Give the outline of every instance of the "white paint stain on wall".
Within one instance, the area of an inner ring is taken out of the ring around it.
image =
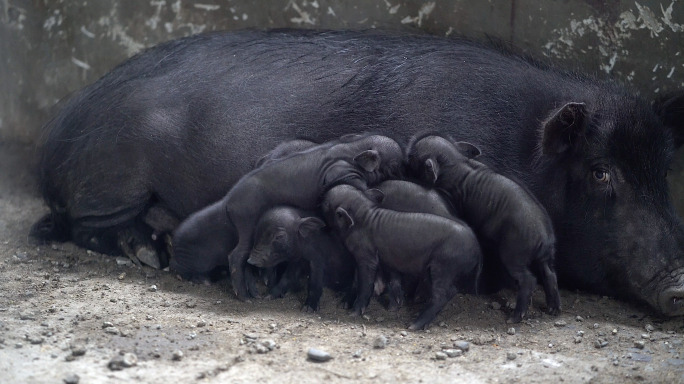
[[[661,17],[657,16],[650,8],[635,2],[635,9],[626,10],[619,15],[618,21],[613,24],[607,23],[604,19],[592,16],[580,20],[574,19],[570,21],[568,27],[554,29],[555,39],[544,45],[547,55],[565,59],[576,53],[574,49],[575,40],[590,34],[599,40],[597,49],[602,58],[600,69],[607,73],[611,72],[621,56],[629,54],[628,50],[624,47],[624,43],[630,40],[634,31],[648,29],[650,38],[654,39],[667,28],[673,32],[679,32],[684,31],[684,26],[673,21],[672,14],[673,1],[666,9],[660,4]]]
[[[161,20],[161,13],[162,9],[166,6],[166,1],[161,0],[159,1],[150,1],[150,6],[156,7],[154,15],[145,22],[145,24],[152,29],[156,29],[158,25]]]
[[[126,49],[127,55],[131,56],[144,48],[145,46],[128,35],[126,30],[119,21],[118,12],[116,7],[113,7],[108,16],[103,16],[98,20],[97,24],[105,29],[105,36],[117,42]]]
[[[206,4],[193,4],[193,5],[195,8],[207,11],[215,11],[220,9],[220,5]]]
[[[87,63],[78,59],[74,58],[76,57],[71,57],[71,61],[77,66],[85,70],[90,70],[91,68],[91,66]]]
[[[418,15],[414,17],[408,16],[401,20],[401,24],[408,24],[412,23],[418,25],[416,26],[421,26],[424,19],[427,19],[434,9],[435,7],[435,2],[428,2],[422,6],[419,10]]]
[[[290,21],[296,24],[300,25],[304,24],[315,25],[317,20],[313,17],[312,17],[310,13],[302,9],[294,0],[290,0],[284,10],[285,12],[291,8],[296,12],[297,12],[298,16],[290,19]],[[304,0],[301,7],[307,7],[305,6],[312,4]],[[318,8],[318,5],[316,1],[316,6],[313,8]]]

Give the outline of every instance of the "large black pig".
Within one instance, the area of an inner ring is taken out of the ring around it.
[[[684,93],[662,98],[653,104],[623,86],[558,70],[522,57],[465,41],[431,36],[342,31],[336,32],[278,30],[210,33],[167,42],[135,56],[66,101],[45,129],[40,166],[41,190],[51,212],[36,224],[33,234],[43,239],[73,240],[82,246],[112,253],[118,252],[117,235],[154,203],[160,202],[179,219],[221,198],[266,150],[287,139],[304,136],[321,142],[345,134],[369,130],[406,140],[419,130],[432,129],[479,146],[484,154],[481,161],[499,172],[525,184],[549,211],[557,236],[557,268],[562,285],[646,303],[666,316],[684,314],[684,231],[669,198],[666,176],[674,149],[681,144],[684,115]]]

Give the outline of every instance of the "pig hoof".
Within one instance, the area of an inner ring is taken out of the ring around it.
[[[552,308],[548,310],[549,315],[555,316],[558,316],[561,312],[561,308]]]
[[[520,323],[522,320],[522,316],[514,315],[506,320],[506,323],[509,324],[513,324]]]
[[[301,311],[307,312],[317,312],[318,308],[317,306],[312,306],[308,304],[307,304],[302,307]]]
[[[159,257],[155,251],[151,250],[146,247],[141,247],[136,250],[135,255],[140,262],[153,268],[157,269],[161,269],[161,265],[160,262]]]

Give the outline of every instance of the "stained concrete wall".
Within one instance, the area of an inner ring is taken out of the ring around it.
[[[249,27],[360,28],[415,28],[442,35],[459,34],[479,38],[488,34],[509,40],[535,56],[548,56],[563,66],[601,75],[609,75],[634,85],[645,94],[663,92],[684,86],[684,63],[681,52],[684,48],[684,3],[675,1],[644,0],[626,2],[591,0],[540,1],[536,0],[458,0],[448,1],[354,0],[302,0],[260,1],[238,0],[203,0],[196,2],[185,0],[59,0],[0,0],[0,141],[33,142],[49,115],[50,107],[61,98],[98,78],[122,60],[156,43],[182,36],[220,29],[237,29]]]

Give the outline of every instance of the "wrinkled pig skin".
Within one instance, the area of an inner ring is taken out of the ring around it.
[[[284,206],[274,208],[263,214],[257,224],[255,231],[255,242],[247,262],[259,268],[272,267],[284,262],[288,265],[282,277],[269,293],[271,297],[282,297],[300,273],[296,269],[306,267],[309,276],[308,293],[303,309],[307,311],[317,311],[324,286],[336,291],[345,293],[347,301],[351,294],[355,267],[354,258],[347,250],[338,235],[325,226],[324,222],[314,213]]]
[[[320,143],[350,133],[373,131],[403,142],[427,128],[476,145],[484,152],[480,161],[507,177],[514,177],[533,192],[550,214],[557,237],[557,269],[561,286],[647,303],[656,312],[671,316],[684,313],[684,231],[671,203],[666,178],[674,150],[683,142],[684,100],[682,92],[664,95],[653,103],[620,84],[562,71],[513,53],[458,39],[398,33],[338,31],[279,30],[208,33],[166,42],[134,56],[65,101],[46,125],[41,144],[40,185],[50,213],[36,224],[32,235],[43,240],[72,240],[81,246],[108,253],[119,253],[116,240],[120,229],[128,227],[157,200],[180,219],[220,199],[267,150],[286,140],[304,136]]]
[[[430,282],[430,297],[425,308],[414,322],[408,328],[412,330],[426,329],[435,317],[456,294],[460,285],[472,285],[479,278],[482,262],[482,255],[476,235],[467,225],[435,215],[415,212],[401,212],[381,208],[363,192],[349,185],[337,185],[327,192],[321,205],[328,224],[340,234],[346,247],[356,259],[358,284],[354,313],[360,315],[364,313],[373,292],[373,284],[380,264],[385,269],[412,276],[420,280],[427,278]]]

